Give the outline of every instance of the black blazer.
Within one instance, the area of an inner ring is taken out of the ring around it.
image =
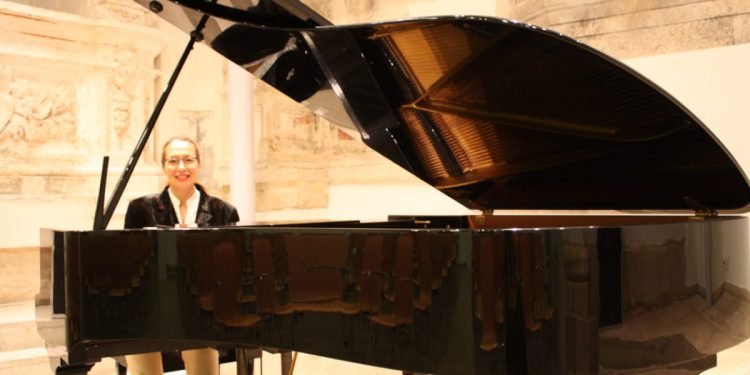
[[[166,187],[161,193],[144,196],[133,200],[129,203],[125,218],[124,228],[128,229],[150,227],[161,225],[173,226],[179,223]],[[239,221],[239,216],[235,207],[228,203],[218,198],[210,196],[206,193],[202,186],[196,184],[196,188],[200,191],[200,199],[196,222],[199,227],[233,225]]]

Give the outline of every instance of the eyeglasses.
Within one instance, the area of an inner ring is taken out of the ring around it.
[[[198,163],[198,159],[195,157],[189,156],[182,158],[175,157],[171,157],[165,160],[165,164],[171,167],[178,167],[181,162],[185,167],[195,167]]]

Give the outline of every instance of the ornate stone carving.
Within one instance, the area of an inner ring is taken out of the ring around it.
[[[127,135],[131,124],[131,107],[134,101],[135,90],[134,83],[136,82],[134,69],[136,61],[135,56],[135,52],[131,49],[125,48],[114,51],[113,60],[115,66],[110,77],[111,90],[110,103],[110,109],[112,128],[114,130],[115,142],[121,146]]]
[[[216,178],[217,167],[214,143],[207,140],[207,134],[210,130],[206,128],[205,124],[206,120],[214,115],[214,110],[196,110],[182,109],[178,111],[178,118],[184,121],[175,135],[182,135],[194,138],[201,146],[201,170],[199,178],[204,186],[213,192],[223,183]],[[156,146],[161,148],[161,145]]]
[[[8,67],[1,67],[0,72],[0,146],[5,152],[11,148],[17,149],[19,143],[30,145],[37,145],[49,142],[76,142],[76,118],[75,114],[76,102],[75,90],[70,85],[14,77],[12,69]]]
[[[102,18],[132,24],[153,26],[155,25],[155,21],[148,10],[131,0],[95,0],[94,4],[97,11],[96,14]]]
[[[214,111],[210,110],[193,110],[181,109],[178,113],[179,118],[186,121],[187,125],[190,129],[195,129],[195,135],[196,141],[201,141],[205,135],[205,129],[201,129],[201,126],[208,117],[213,116]]]
[[[413,184],[417,179],[371,150],[359,139],[358,135],[346,133],[342,129],[271,89],[263,83],[257,83],[255,93],[256,126],[261,127],[256,168],[256,211],[263,212],[291,209],[325,209],[329,205],[329,186],[337,184],[357,184],[381,182],[407,182]]]

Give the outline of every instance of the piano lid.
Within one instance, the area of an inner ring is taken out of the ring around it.
[[[663,90],[623,64],[580,42],[546,29],[514,21],[485,17],[438,17],[333,27],[322,17],[295,0],[252,1],[246,0],[219,1],[179,0],[180,5],[164,0],[160,16],[189,33],[203,12],[213,15],[204,31],[205,40],[212,48],[316,113],[339,125],[358,131],[367,145],[467,207],[482,209],[558,209],[689,210],[700,204],[714,210],[745,211],[750,199],[748,179],[722,145],[696,117]],[[135,0],[154,9],[153,1]]]

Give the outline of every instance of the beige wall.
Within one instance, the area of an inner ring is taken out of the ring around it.
[[[750,44],[745,44],[646,57],[625,60],[626,63],[652,80],[671,94],[697,116],[723,144],[745,171],[746,175],[750,172],[750,148],[747,144],[750,140],[750,110],[748,90],[750,86]]]

